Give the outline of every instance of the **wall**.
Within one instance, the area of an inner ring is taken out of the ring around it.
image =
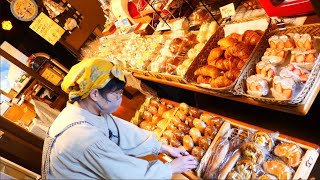
[[[98,0],[68,0],[66,1],[70,4],[80,12],[84,17],[80,25],[80,28],[76,28],[72,33],[66,40],[66,42],[72,46],[74,48],[78,50],[81,46],[84,43],[91,33],[95,28],[99,24],[103,26],[105,22],[105,19],[103,11]]]

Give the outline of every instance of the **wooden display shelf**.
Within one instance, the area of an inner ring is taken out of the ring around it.
[[[214,116],[220,117],[224,119],[227,123],[228,122],[232,124],[236,124],[239,127],[244,127],[247,129],[254,129],[260,131],[271,133],[275,132],[261,127],[256,126],[246,123],[230,118],[221,115],[206,111],[202,110],[200,110],[204,113],[212,114]],[[278,138],[280,140],[290,141],[294,142],[304,149],[315,149],[319,154],[319,145],[309,142],[293,137],[283,134],[280,131],[280,134]],[[182,173],[182,174],[189,179],[194,179],[192,180],[200,179],[202,179],[201,178],[197,176],[195,171],[189,171]],[[164,162],[168,162],[172,161],[172,158],[164,154],[159,154],[158,158]],[[179,103],[169,100],[165,99],[161,99],[161,100],[166,102],[167,103],[177,107],[179,106]],[[220,129],[218,133],[223,130]],[[313,161],[312,162],[316,162],[316,159]]]
[[[284,112],[303,116],[307,114],[311,107],[320,89],[320,76],[316,79],[314,84],[311,88],[308,95],[307,95],[303,104],[293,105],[279,105],[269,104],[262,102],[257,101],[250,98],[245,97],[241,96],[235,96],[231,94],[224,94],[216,92],[203,88],[201,88],[191,84],[183,84],[176,82],[168,81],[166,80],[148,76],[148,77],[141,74],[135,73],[132,74],[137,78],[146,80],[158,83],[185,89],[188,90],[201,93],[219,97],[231,100],[249,104],[262,107],[271,109]]]

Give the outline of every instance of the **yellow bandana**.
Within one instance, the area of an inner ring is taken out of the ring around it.
[[[124,82],[125,82],[125,77],[122,71],[121,64],[119,63],[115,65],[111,62],[103,59],[98,59],[95,58],[83,60],[79,63],[75,65],[70,69],[69,73],[65,76],[61,86],[64,91],[69,94],[69,99],[72,99],[76,97],[81,97],[82,100],[87,97],[91,90],[103,88],[111,79],[115,77]]]

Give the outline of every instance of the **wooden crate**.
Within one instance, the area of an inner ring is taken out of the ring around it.
[[[317,145],[313,144],[297,139],[287,136],[280,134],[276,139],[277,142],[282,142],[293,143],[299,146],[304,152],[304,154],[298,167],[293,169],[296,171],[293,175],[293,179],[307,179],[311,172],[316,162],[319,155],[318,148],[320,147]],[[244,133],[242,134],[244,137],[253,131],[262,131],[269,132],[270,134],[271,131],[266,130],[247,124],[239,122],[230,121],[226,121],[222,126],[215,139],[211,144],[208,150],[204,156],[203,157],[197,169],[196,168],[196,173],[198,177],[201,177],[201,173],[211,155],[213,154],[212,149],[216,144],[219,138],[223,136],[226,132],[232,128],[238,129],[242,129]],[[275,147],[277,144],[276,142]],[[231,137],[233,136],[232,134]]]

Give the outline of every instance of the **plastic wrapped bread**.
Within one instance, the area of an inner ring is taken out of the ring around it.
[[[271,91],[274,98],[277,99],[282,100],[286,100],[291,99],[295,89],[296,85],[294,80],[292,79],[294,78],[288,78],[279,76],[275,76],[273,80]]]

